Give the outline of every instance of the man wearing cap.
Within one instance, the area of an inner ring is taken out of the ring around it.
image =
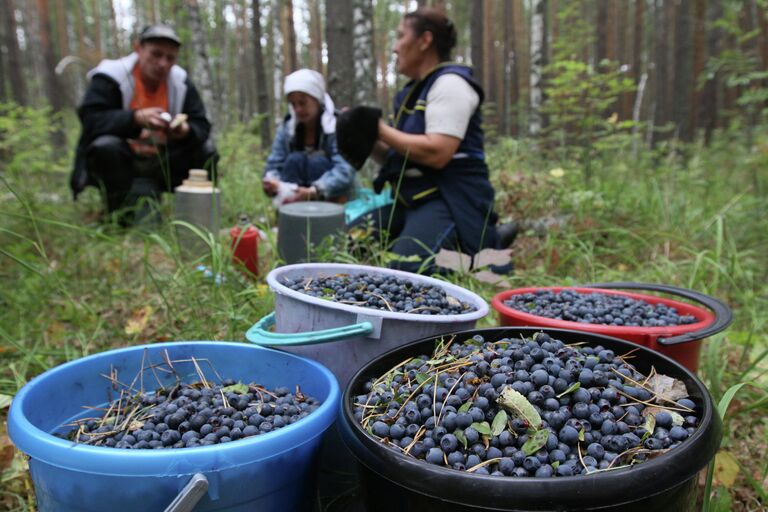
[[[319,72],[308,69],[299,69],[285,78],[284,92],[288,101],[288,114],[279,128],[264,169],[263,191],[272,198],[275,206],[290,202],[322,199],[337,202],[344,202],[354,190],[355,171],[339,154],[336,143],[336,113],[333,101],[326,92],[324,78]]]
[[[145,28],[140,34],[133,53],[118,60],[104,60],[87,74],[90,82],[78,111],[82,126],[82,130],[70,183],[74,199],[89,184],[103,190],[107,213],[134,208],[142,197],[157,199],[161,191],[172,191],[188,174],[189,168],[207,168],[211,173],[218,157],[209,136],[211,129],[201,98],[184,69],[175,64],[181,41],[173,29],[165,25],[153,25]],[[130,215],[120,217],[121,223],[131,223]]]

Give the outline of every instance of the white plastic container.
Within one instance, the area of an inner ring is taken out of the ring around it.
[[[273,270],[267,275],[267,282],[276,295],[274,314],[266,317],[253,326],[246,334],[248,340],[260,345],[278,348],[316,360],[330,369],[343,388],[358,369],[385,352],[424,337],[474,328],[477,321],[488,314],[488,304],[477,294],[455,285],[429,277],[392,269],[347,264],[309,263],[283,266]],[[344,304],[313,297],[290,289],[282,284],[283,279],[316,278],[338,274],[358,275],[363,273],[393,275],[399,278],[440,287],[449,295],[474,306],[476,311],[454,315],[423,315],[385,311]],[[273,322],[276,332],[266,330]]]

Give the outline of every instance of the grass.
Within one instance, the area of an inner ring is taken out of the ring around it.
[[[756,194],[754,180],[768,179],[768,132],[760,133],[754,148],[745,148],[736,132],[723,132],[712,146],[669,146],[632,154],[630,139],[618,136],[602,144],[590,160],[591,184],[585,185],[580,161],[566,151],[548,160],[523,141],[501,140],[489,145],[489,161],[497,191],[497,209],[504,220],[546,218],[553,224],[543,238],[532,231],[522,234],[514,246],[515,273],[506,279],[513,286],[568,285],[600,281],[656,282],[691,288],[723,300],[735,311],[731,328],[705,342],[699,373],[717,403],[734,384],[744,383],[727,408],[723,445],[713,476],[710,510],[753,511],[766,507],[768,394],[767,390],[768,236],[767,198]],[[71,153],[55,151],[49,143],[45,111],[4,107],[0,116],[0,405],[34,376],[57,364],[105,349],[150,341],[207,339],[243,341],[246,329],[272,309],[272,298],[263,277],[274,264],[274,239],[261,245],[262,276],[250,281],[229,264],[228,235],[208,238],[205,251],[193,255],[179,247],[175,231],[186,227],[167,223],[154,231],[122,230],[93,221],[100,205],[95,190],[88,190],[79,202],[71,203],[66,186]],[[274,213],[259,187],[263,157],[256,137],[242,126],[233,126],[220,138],[223,226],[235,225],[238,214],[245,211],[267,233],[274,224]],[[34,510],[34,495],[21,458],[0,458],[0,510]],[[319,258],[326,261],[376,263],[384,260],[375,242],[363,241],[361,253],[348,246],[322,248]],[[463,273],[448,278],[489,298],[501,290]],[[224,278],[219,284],[195,268],[200,263]],[[8,440],[0,429],[0,454],[7,454]],[[497,318],[489,315],[480,325],[493,326]],[[77,133],[76,123],[67,118],[71,133]],[[169,211],[171,195],[163,206]]]

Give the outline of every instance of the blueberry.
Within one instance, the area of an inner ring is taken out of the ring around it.
[[[657,426],[662,428],[669,429],[672,427],[673,419],[671,414],[667,411],[661,411],[656,413],[655,417]]]
[[[669,434],[669,438],[673,441],[679,442],[684,440],[688,438],[688,433],[686,429],[680,426],[675,426],[670,429]]]
[[[376,421],[372,426],[372,431],[374,435],[381,438],[385,438],[389,436],[390,431],[390,427],[385,423],[381,421]]]
[[[439,465],[444,465],[444,452],[439,448],[435,447],[428,450],[426,457],[426,461],[432,464]]]
[[[439,443],[441,450],[445,453],[449,454],[455,451],[458,447],[458,441],[456,437],[452,434],[445,434],[440,438]]]

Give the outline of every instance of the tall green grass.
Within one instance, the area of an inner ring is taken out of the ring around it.
[[[719,298],[734,308],[734,322],[727,332],[706,341],[699,373],[718,402],[733,384],[746,383],[734,397],[727,415],[723,449],[733,453],[743,466],[735,489],[725,489],[714,474],[713,493],[730,498],[734,510],[756,510],[764,497],[758,485],[768,477],[766,438],[767,397],[768,229],[767,201],[754,190],[754,175],[765,181],[768,164],[768,131],[758,134],[756,148],[746,148],[736,135],[724,132],[713,146],[678,146],[632,152],[632,140],[618,136],[604,142],[590,158],[591,186],[584,185],[580,155],[561,151],[556,158],[546,158],[523,141],[501,140],[487,148],[502,219],[550,219],[554,224],[542,238],[532,231],[521,235],[513,248],[516,272],[506,277],[511,286],[563,285],[616,280],[665,283],[691,288]],[[247,328],[272,309],[272,298],[262,276],[250,280],[230,264],[227,232],[214,236],[199,234],[204,250],[193,254],[178,243],[177,230],[190,228],[168,222],[153,230],[123,229],[93,220],[100,206],[97,192],[89,189],[77,203],[70,202],[67,182],[72,153],[52,150],[44,110],[0,108],[0,394],[11,396],[29,379],[59,363],[106,349],[149,341],[209,339],[243,340]],[[274,265],[274,211],[260,189],[264,155],[256,137],[243,126],[232,126],[219,139],[223,215],[222,226],[234,225],[239,213],[247,213],[270,237],[260,248],[264,271]],[[318,260],[380,264],[386,261],[385,248],[378,241],[365,239],[323,246],[318,250]],[[501,289],[475,279],[469,271],[446,277],[489,298]],[[29,505],[29,493],[13,474],[2,485],[19,498],[18,511]],[[172,196],[165,196],[163,209],[169,212]],[[68,119],[71,134],[77,135],[76,123]],[[494,325],[495,317],[489,316],[482,325]],[[211,276],[196,269],[204,264]]]

